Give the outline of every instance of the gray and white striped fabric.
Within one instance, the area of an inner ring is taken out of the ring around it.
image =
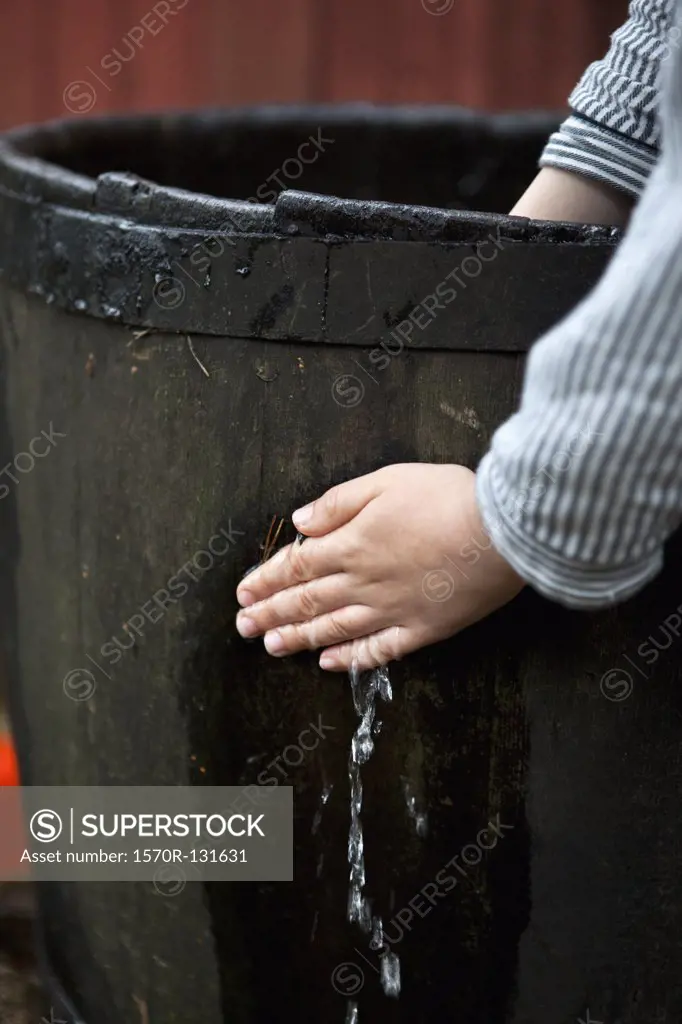
[[[639,196],[658,158],[660,135],[657,113],[660,94],[659,70],[674,44],[676,0],[631,0],[629,20],[612,36],[612,45],[606,57],[590,66],[569,98],[572,114],[549,140],[540,162],[541,166],[553,166],[601,180],[634,196]]]
[[[665,73],[661,112],[662,150],[624,239],[596,289],[574,311],[536,344],[529,357],[520,410],[498,430],[478,470],[477,493],[483,521],[496,547],[524,579],[549,598],[575,608],[601,607],[627,599],[654,577],[661,569],[664,542],[682,521],[682,46],[682,22],[673,18],[667,48],[660,49],[660,27],[671,14],[668,0],[633,0],[631,21],[620,37],[626,40],[634,24],[650,25],[658,43],[647,47],[643,36],[632,80],[652,82],[654,72],[644,72],[644,53],[653,54]],[[594,111],[611,125],[622,124],[624,102],[635,117],[637,144],[659,137],[650,119],[651,93],[648,84],[640,96],[633,86],[615,95],[609,106],[607,81],[613,69],[608,60],[602,69],[592,67],[579,90],[594,82]]]

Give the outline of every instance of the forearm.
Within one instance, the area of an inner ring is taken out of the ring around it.
[[[658,159],[660,135],[657,113],[661,64],[670,56],[672,46],[670,36],[675,16],[675,0],[631,0],[629,20],[613,36],[611,46],[605,57],[588,68],[569,98],[572,113],[548,141],[540,160],[541,172],[511,212],[516,215],[541,219],[624,226]]]
[[[682,521],[682,200],[682,52],[677,52],[668,77],[668,91],[663,105],[664,149],[660,160],[635,211],[627,233],[598,287],[573,313],[536,344],[529,358],[520,410],[495,433],[491,449],[479,467],[477,493],[483,521],[497,549],[522,578],[550,598],[574,607],[599,607],[628,598],[657,573],[662,563],[664,542]]]
[[[588,177],[553,167],[544,167],[511,211],[511,215],[543,220],[625,226],[634,205],[633,197],[604,183]]]
[[[682,238],[682,181],[662,165],[655,173],[625,239],[597,289],[567,319],[536,344],[530,356],[520,411],[498,430],[478,472],[478,499],[483,519],[497,549],[526,581],[550,598],[574,607],[598,607],[629,598],[660,570],[664,542],[682,518]]]

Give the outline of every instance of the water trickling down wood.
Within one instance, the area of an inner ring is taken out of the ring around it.
[[[332,785],[325,785],[320,796],[320,805],[315,814],[311,828],[311,834],[315,835],[318,831],[321,823],[323,809],[327,802],[331,794],[333,787]]]
[[[365,882],[364,843],[361,815],[363,791],[362,787],[361,766],[367,763],[375,748],[372,733],[376,712],[376,701],[377,695],[387,702],[392,701],[392,691],[387,669],[380,668],[368,673],[361,673],[354,662],[349,675],[355,710],[360,720],[352,740],[349,761],[351,820],[348,843],[348,859],[350,866],[350,880],[348,902],[348,920],[358,924],[365,934],[372,934],[371,946],[378,941],[380,946],[383,929],[382,919],[378,916],[372,917],[371,905],[364,893]],[[389,952],[381,957],[381,984],[386,995],[396,997],[400,994],[400,962],[396,954]],[[357,1006],[349,1003],[347,1021],[357,1022]]]
[[[417,835],[421,838],[425,838],[428,832],[428,817],[426,812],[418,807],[418,797],[413,783],[408,779],[403,779],[403,789],[408,815],[414,822]]]

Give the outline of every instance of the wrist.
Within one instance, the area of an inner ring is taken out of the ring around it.
[[[479,504],[476,483],[474,489],[470,512],[471,543],[470,547],[472,555],[477,548],[476,562],[480,556],[484,559],[481,565],[487,575],[496,580],[501,588],[518,592],[525,587],[527,582],[501,553],[495,545],[491,532],[487,527]]]

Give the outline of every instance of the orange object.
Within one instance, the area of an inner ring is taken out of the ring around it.
[[[0,786],[17,786],[20,784],[19,777],[18,765],[12,741],[8,734],[0,735]]]
[[[3,819],[0,823],[2,839],[0,843],[0,869],[14,872],[20,877],[29,878],[28,865],[20,863],[21,854],[26,844],[25,837],[22,803],[18,789],[15,795],[10,796],[9,805],[5,800]],[[0,786],[11,787],[18,787],[20,783],[18,764],[13,744],[9,734],[0,732]]]

